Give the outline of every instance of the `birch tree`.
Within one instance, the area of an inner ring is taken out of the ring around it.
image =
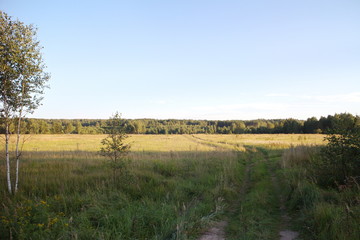
[[[0,112],[5,131],[5,155],[6,167],[7,185],[9,193],[16,193],[18,189],[19,181],[20,158],[21,154],[20,147],[20,143],[21,127],[22,121],[26,114],[31,113],[40,105],[43,93],[50,76],[45,70],[45,65],[42,58],[41,49],[39,42],[36,38],[37,29],[32,25],[26,25],[22,22],[18,20],[14,20],[4,12],[0,10],[0,79],[1,83],[0,88]],[[14,159],[10,159],[10,138],[14,134],[16,138]],[[14,131],[10,131],[10,124],[15,126]],[[11,176],[15,171],[15,179]]]

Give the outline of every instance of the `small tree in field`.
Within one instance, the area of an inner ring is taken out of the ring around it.
[[[110,167],[112,168],[114,176],[114,181],[119,173],[121,174],[125,171],[127,163],[126,158],[127,155],[130,150],[131,145],[124,142],[129,137],[126,133],[126,126],[121,118],[121,115],[117,112],[107,121],[107,125],[104,131],[109,135],[101,141],[102,146],[100,150],[100,155],[107,157],[110,161]]]
[[[17,192],[19,183],[20,143],[21,124],[23,119],[27,113],[32,113],[40,104],[46,83],[50,78],[49,74],[44,71],[45,67],[40,50],[41,48],[36,38],[36,28],[31,25],[26,25],[18,20],[14,20],[5,13],[0,10],[0,115],[5,131],[5,151],[7,184],[9,194]],[[12,163],[9,152],[10,136],[16,133],[15,150],[15,167]],[[15,168],[15,181],[12,175],[14,166]],[[12,131],[10,126],[15,126]]]

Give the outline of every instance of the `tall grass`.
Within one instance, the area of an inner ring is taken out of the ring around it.
[[[22,157],[20,177],[20,192],[15,196],[9,196],[5,187],[5,165],[0,166],[0,233],[0,239],[88,239],[195,239],[211,223],[235,206],[234,214],[229,225],[230,239],[260,239],[266,239],[274,237],[276,233],[277,209],[269,168],[278,161],[278,152],[272,151],[275,155],[272,163],[264,161],[267,150],[261,150],[259,146],[271,149],[280,149],[304,142],[316,141],[309,135],[195,135],[133,135],[128,140],[133,143],[132,151],[129,155],[130,162],[126,171],[115,179],[112,176],[112,171],[106,164],[107,160],[97,154],[103,135],[36,135],[27,140]],[[252,170],[245,171],[250,165]],[[296,168],[296,164],[289,169]]]
[[[223,212],[226,203],[236,196],[236,187],[241,181],[238,176],[242,169],[237,153],[232,151],[221,152],[133,152],[127,173],[119,176],[115,182],[111,176],[111,170],[103,163],[107,160],[88,152],[80,152],[75,151],[66,153],[36,152],[29,152],[25,154],[22,164],[20,192],[14,197],[8,196],[4,186],[0,192],[0,198],[2,202],[0,217],[1,222],[0,231],[0,239],[9,239],[10,235],[17,239],[139,239],[188,239],[197,236],[207,224]],[[0,185],[5,186],[4,170],[2,172]]]
[[[338,185],[339,188],[323,187],[323,182],[327,182],[328,174],[325,174],[326,168],[321,167],[322,161],[319,155],[319,148],[315,147],[311,147],[299,146],[285,151],[283,155],[282,165],[285,170],[285,175],[291,190],[289,193],[289,207],[301,213],[300,224],[308,239],[360,239],[360,187],[356,181],[351,185],[343,187]]]

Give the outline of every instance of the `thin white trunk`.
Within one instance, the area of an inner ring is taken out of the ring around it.
[[[14,192],[15,194],[18,190],[19,176],[19,168],[20,164],[19,164],[20,162],[18,157],[16,160],[16,179]]]
[[[3,102],[5,125],[5,150],[6,166],[7,184],[9,193],[12,194],[12,190],[11,173],[10,155],[9,152],[9,142],[10,136],[9,127],[10,123],[9,119],[10,111],[7,100],[6,91],[4,88],[2,95],[3,93]]]
[[[10,194],[12,194],[12,190],[11,175],[10,154],[9,156],[9,140],[10,136],[9,131],[9,123],[7,120],[6,124],[5,141],[5,147],[6,163],[7,181],[8,190]]]
[[[7,185],[9,194],[12,194],[12,190],[11,171],[11,166],[9,150],[10,131],[9,126],[10,128],[10,110],[11,112],[7,99],[6,87],[2,92],[3,96],[3,106],[5,125],[5,149],[6,167]],[[6,83],[6,78],[5,81],[4,86]]]

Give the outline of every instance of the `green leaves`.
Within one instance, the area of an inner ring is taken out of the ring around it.
[[[333,170],[332,178],[337,182],[343,184],[351,177],[360,177],[360,130],[355,128],[336,135],[331,135],[327,138],[328,142],[327,146],[323,150],[323,157],[329,168]]]
[[[131,145],[125,142],[128,137],[126,133],[126,126],[121,118],[121,116],[117,111],[108,121],[105,130],[108,135],[106,138],[101,141],[102,146],[100,150],[100,154],[110,159],[110,166],[114,171],[118,170],[125,170],[127,161],[124,159],[130,149]]]
[[[16,116],[21,117],[19,111],[23,113],[31,113],[39,106],[42,99],[42,95],[47,82],[50,78],[50,74],[44,71],[46,66],[43,62],[41,51],[41,47],[36,37],[36,28],[32,25],[26,25],[18,20],[14,20],[4,12],[0,11],[0,79],[1,83],[0,88],[1,93],[0,98],[0,102],[2,106],[2,110],[6,110],[8,116]]]
[[[9,193],[13,192],[12,187],[13,183],[11,175],[12,173],[10,160],[9,147],[10,125],[13,120],[17,121],[16,127],[17,137],[15,145],[15,153],[16,163],[14,191],[16,194],[18,187],[20,150],[19,145],[21,125],[22,120],[26,113],[32,113],[40,104],[44,88],[46,87],[46,83],[50,78],[49,74],[44,71],[45,67],[40,50],[41,50],[39,43],[36,39],[36,29],[31,25],[26,25],[18,20],[13,20],[5,13],[0,10],[0,116],[5,129],[5,151],[7,178],[8,189]]]

